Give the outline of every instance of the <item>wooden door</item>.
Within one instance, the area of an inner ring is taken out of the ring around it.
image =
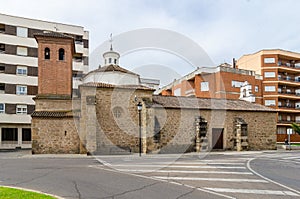
[[[224,129],[222,128],[213,128],[212,131],[212,145],[213,149],[223,149],[223,135]]]

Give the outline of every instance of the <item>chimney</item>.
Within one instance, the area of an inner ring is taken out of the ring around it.
[[[236,61],[234,57],[233,60],[233,68],[236,68]]]

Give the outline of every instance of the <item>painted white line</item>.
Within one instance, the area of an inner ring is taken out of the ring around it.
[[[253,175],[253,173],[249,172],[242,172],[218,171],[202,171],[180,170],[158,170],[144,169],[146,170],[140,169],[141,170],[135,169],[118,169],[119,171],[128,172],[133,172],[133,173],[137,172],[152,173],[182,173],[189,174],[187,173],[196,174],[226,174],[249,175]]]
[[[195,189],[195,187],[190,185],[184,184],[184,186],[192,189]]]
[[[169,183],[171,184],[171,182],[166,180],[154,178],[155,177],[141,175],[132,173],[126,173],[121,171],[110,169],[109,169],[102,167],[97,166],[97,167],[90,165],[89,167],[97,169],[99,169],[107,171],[116,173],[120,173],[128,175],[142,178],[149,179],[162,182]],[[207,193],[219,196],[230,199],[236,199],[236,198],[219,193],[203,189],[194,187],[196,190]],[[176,183],[172,183],[175,185],[180,186],[184,185],[185,184]]]
[[[253,194],[258,194],[271,195],[275,195],[292,196],[299,196],[299,195],[293,192],[289,191],[283,191],[271,190],[267,190],[249,189],[240,189],[222,188],[213,188],[203,187],[203,188],[208,190],[217,192],[232,193],[236,193]]]
[[[298,194],[299,196],[300,194],[300,192],[294,189],[289,187],[277,182],[270,179],[260,174],[252,169],[250,165],[250,162],[256,158],[253,158],[251,159],[247,162],[247,167],[251,172],[260,177],[270,182],[280,186],[293,192]]]
[[[173,182],[175,181],[169,183],[177,185],[183,185],[177,182]]]
[[[157,165],[155,164],[159,164],[164,165],[162,164],[169,165],[244,165],[247,163],[245,162],[233,162],[235,163],[231,162],[149,162],[152,164]],[[146,162],[147,163],[139,163],[139,165],[150,164]]]
[[[286,160],[293,159],[298,159],[299,157],[300,156],[295,156],[297,157],[293,156],[291,157],[281,158]]]
[[[112,165],[104,160],[98,159],[97,159],[99,162],[106,166],[110,166]]]
[[[245,161],[244,163],[237,163],[239,162],[233,163],[226,163],[220,162],[216,162],[214,163],[207,163],[207,165],[245,165]]]
[[[187,168],[204,169],[246,169],[246,167],[232,166],[209,166],[203,165],[199,166],[183,165],[140,165],[142,164],[138,165],[137,164],[135,165],[119,164],[117,165],[111,165],[109,166],[116,167],[141,167],[139,168],[148,167],[160,167],[177,168]]]
[[[200,188],[197,188],[197,190],[205,192],[216,195],[226,198],[231,199],[235,199],[237,198],[233,197],[222,194],[208,190]]]
[[[173,177],[157,176],[153,176],[154,178],[166,180],[181,180],[188,181],[186,180],[193,181],[215,181],[232,182],[253,182],[258,183],[256,182],[263,183],[267,183],[269,182],[265,180],[255,179],[242,179],[224,178],[204,178],[182,177]]]
[[[204,162],[223,162],[221,161],[228,162],[239,162],[246,161],[252,158],[231,158],[229,159],[214,159],[208,160],[202,159],[204,160],[200,159],[199,161]]]

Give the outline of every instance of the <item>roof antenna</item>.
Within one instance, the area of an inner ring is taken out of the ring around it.
[[[111,32],[110,36],[110,40],[109,41],[111,45],[110,46],[110,51],[113,51],[112,43],[113,41],[113,36]]]

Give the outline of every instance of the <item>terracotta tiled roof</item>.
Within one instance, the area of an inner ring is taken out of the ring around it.
[[[118,65],[111,65],[113,64],[110,65],[101,67],[95,70],[89,72],[87,75],[91,73],[100,72],[109,72],[116,71],[124,73],[136,75],[138,76],[138,74],[132,72],[126,69],[121,67]]]
[[[226,110],[249,111],[259,111],[276,112],[276,110],[274,109],[269,108],[262,105],[252,103],[241,100],[237,100],[215,99],[202,98],[186,97],[166,96],[162,96],[154,95],[153,98],[153,102],[152,107],[176,108],[198,109],[219,110]]]
[[[38,36],[49,37],[63,38],[74,39],[73,37],[62,33],[50,31],[45,31],[41,33],[36,33],[35,32],[34,37]]]
[[[77,117],[78,115],[71,111],[34,111],[31,116],[34,117],[39,117],[52,118],[56,118],[73,117]]]
[[[78,86],[81,87],[89,87],[106,88],[114,88],[131,89],[148,90],[154,90],[152,91],[156,90],[145,86],[139,85],[116,85],[104,83],[98,82],[87,82],[89,83],[85,83]]]

